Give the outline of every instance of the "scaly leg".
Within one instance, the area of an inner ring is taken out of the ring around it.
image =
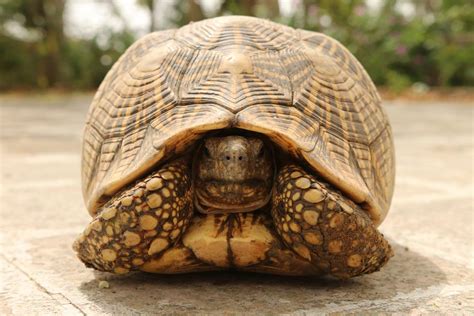
[[[318,181],[313,175],[309,174],[303,169],[293,164],[289,164],[282,168],[277,177],[275,194],[273,200],[272,215],[277,231],[287,246],[301,256],[314,264],[328,273],[339,278],[347,278],[379,270],[393,254],[392,249],[381,233],[379,233],[366,212],[328,184]]]
[[[182,159],[164,166],[144,179],[118,193],[98,211],[95,217],[82,234],[78,237],[73,246],[79,257],[86,265],[104,271],[123,273],[137,269],[146,262],[158,256],[177,241],[185,230],[193,213],[192,190],[192,184],[189,165]]]

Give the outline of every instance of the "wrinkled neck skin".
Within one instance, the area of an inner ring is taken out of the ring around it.
[[[206,137],[194,154],[193,167],[194,189],[195,187],[194,202],[197,210],[202,213],[209,214],[221,214],[254,211],[266,205],[271,198],[275,169],[273,150],[271,146],[258,137],[234,135]]]

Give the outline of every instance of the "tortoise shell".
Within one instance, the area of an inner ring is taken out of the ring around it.
[[[95,96],[89,110],[83,143],[82,164],[83,195],[90,214],[94,215],[98,207],[125,185],[143,176],[161,162],[182,152],[208,131],[232,128],[247,130],[266,135],[276,144],[310,166],[321,176],[367,210],[376,225],[380,224],[386,215],[390,205],[394,186],[394,153],[391,128],[381,105],[381,100],[372,81],[354,56],[337,41],[323,34],[295,29],[268,21],[249,17],[233,16],[216,18],[190,24],[179,29],[157,32],[147,35],[132,45],[110,70]]]

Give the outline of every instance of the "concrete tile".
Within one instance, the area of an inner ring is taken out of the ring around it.
[[[293,278],[230,272],[177,275],[158,275],[136,273],[125,276],[116,276],[87,269],[76,259],[71,249],[72,241],[90,219],[82,203],[80,180],[80,140],[85,114],[92,95],[55,96],[46,95],[26,97],[0,96],[0,314],[30,315],[59,314],[236,314],[336,314],[354,313],[467,314],[474,313],[473,212],[473,107],[468,105],[387,103],[386,108],[393,126],[397,152],[397,185],[391,212],[380,228],[394,246],[396,255],[382,271],[347,281],[338,281],[327,278]],[[101,289],[98,285],[100,280],[108,280],[110,289]]]

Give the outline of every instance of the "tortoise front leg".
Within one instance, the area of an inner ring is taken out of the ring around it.
[[[280,170],[277,178],[275,194],[273,200],[272,216],[278,232],[286,245],[302,257],[312,262],[324,271],[339,278],[347,278],[379,270],[393,254],[391,247],[380,232],[376,228],[365,211],[327,184],[321,182],[298,166],[290,164]]]
[[[74,243],[73,247],[80,259],[87,265],[103,271],[122,273],[138,269],[146,262],[158,256],[177,241],[186,229],[193,212],[192,191],[192,184],[189,165],[182,159],[166,165],[146,178],[118,193],[98,211],[96,216]]]

